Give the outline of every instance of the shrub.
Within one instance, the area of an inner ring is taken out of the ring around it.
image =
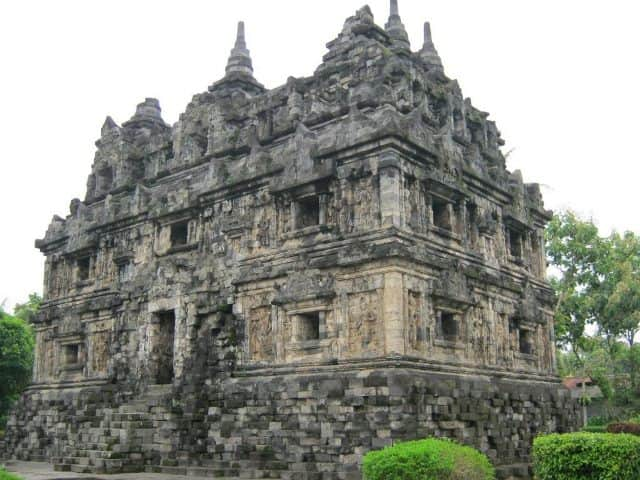
[[[640,438],[626,434],[596,433],[581,432],[569,434],[552,434],[537,437],[534,441],[533,448],[534,471],[538,480],[611,480],[634,479],[640,478]]]
[[[19,477],[8,472],[0,467],[0,480],[23,480]]]
[[[592,426],[606,426],[609,422],[610,421],[608,417],[602,416],[593,416],[589,418],[588,417],[587,426],[591,427]]]
[[[624,422],[619,423],[612,423],[607,426],[607,433],[626,433],[635,435],[640,436],[640,424],[636,423]]]
[[[431,438],[422,440],[399,443],[393,446],[370,452],[363,459],[363,472],[365,480],[495,480],[495,470],[485,455],[470,447],[461,445],[447,439],[440,439]]]
[[[6,416],[19,393],[30,383],[33,363],[34,340],[31,327],[22,320],[8,315],[0,309],[0,430],[6,424]]]

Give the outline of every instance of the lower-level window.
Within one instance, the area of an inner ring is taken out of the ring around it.
[[[533,353],[533,348],[532,333],[530,330],[520,329],[519,334],[519,349],[520,353],[532,355]]]
[[[79,355],[80,353],[80,348],[79,344],[68,344],[63,346],[63,361],[64,365],[75,365],[79,363],[80,359]]]
[[[320,340],[321,312],[310,312],[297,315],[297,340],[301,341]]]
[[[459,323],[456,314],[452,312],[444,311],[439,312],[439,317],[438,321],[439,325],[438,331],[440,338],[444,340],[453,342],[457,341],[459,334]]]
[[[512,349],[517,351],[520,353],[529,355],[534,354],[533,330],[532,330],[521,325],[521,322],[519,318],[511,318],[509,322],[509,329],[512,345]]]

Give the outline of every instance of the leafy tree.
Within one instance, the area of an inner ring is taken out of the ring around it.
[[[548,260],[554,271],[551,282],[558,298],[555,315],[556,338],[559,346],[569,347],[579,361],[579,354],[584,348],[586,324],[592,322],[594,302],[593,291],[598,282],[598,277],[595,265],[598,258],[602,253],[604,247],[598,234],[598,229],[592,222],[581,220],[572,212],[565,212],[553,217],[546,230],[546,248]]]
[[[11,316],[0,310],[0,423],[16,396],[28,385],[31,379],[33,363],[34,341],[33,334],[30,326],[21,319]]]
[[[629,231],[621,235],[614,232],[611,236],[603,238],[599,236],[597,227],[590,221],[582,220],[572,212],[563,212],[553,218],[546,231],[546,244],[548,259],[552,269],[552,284],[558,296],[558,302],[555,319],[558,342],[560,346],[569,346],[576,353],[584,348],[585,327],[589,324],[595,325],[612,348],[618,338],[624,338],[629,345],[633,345],[635,336],[640,330],[640,237]]]
[[[21,304],[19,303],[15,305],[14,310],[14,316],[23,320],[28,323],[33,323],[34,318],[38,311],[43,298],[37,293],[30,293],[27,302]]]
[[[567,375],[589,375],[597,381],[606,397],[622,401],[625,397],[633,403],[640,390],[640,345],[635,345],[635,338],[640,330],[640,237],[631,232],[620,234],[615,232],[607,237],[600,237],[597,227],[590,221],[584,220],[571,212],[563,212],[553,218],[546,231],[546,244],[552,284],[558,299],[555,315],[556,339],[561,352],[558,358],[560,371]],[[586,330],[590,324],[598,334],[587,335]],[[568,348],[568,352],[561,351]]]
[[[609,246],[607,253],[597,265],[601,279],[601,283],[596,302],[597,307],[601,312],[598,324],[602,334],[611,339],[623,337],[631,347],[640,328],[640,238],[631,232],[627,232],[623,235],[614,232],[606,241]]]

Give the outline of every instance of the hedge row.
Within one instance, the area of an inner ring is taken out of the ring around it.
[[[461,445],[446,439],[429,438],[422,440],[401,443],[379,450],[370,452],[363,458],[363,472],[365,480],[495,480],[495,472],[493,467],[486,456],[471,447]]]
[[[538,480],[607,480],[640,479],[640,437],[627,434],[597,433],[580,432],[571,434],[552,434],[537,437],[534,441],[533,448],[534,471]]]

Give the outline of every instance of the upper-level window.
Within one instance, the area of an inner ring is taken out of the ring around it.
[[[181,221],[183,222],[178,222],[171,225],[171,231],[170,238],[172,247],[177,247],[187,245],[188,241],[189,225],[189,221]]]
[[[437,227],[446,230],[451,231],[452,229],[451,212],[449,202],[448,202],[437,197],[433,196],[431,203],[431,207],[433,219],[433,224]]]
[[[77,279],[80,281],[88,280],[91,275],[91,256],[86,256],[77,259],[76,261],[77,275]]]
[[[320,198],[317,194],[299,199],[295,203],[295,228],[298,229],[319,225],[321,222],[321,211]]]
[[[113,183],[113,171],[112,167],[108,166],[103,168],[98,171],[98,188],[100,192],[104,193],[108,192],[111,188]]]
[[[131,279],[133,271],[133,263],[130,261],[124,261],[117,264],[118,272],[118,280],[121,282],[125,282]]]
[[[509,255],[517,259],[521,259],[523,255],[523,234],[518,230],[512,228],[508,228],[508,241]]]

